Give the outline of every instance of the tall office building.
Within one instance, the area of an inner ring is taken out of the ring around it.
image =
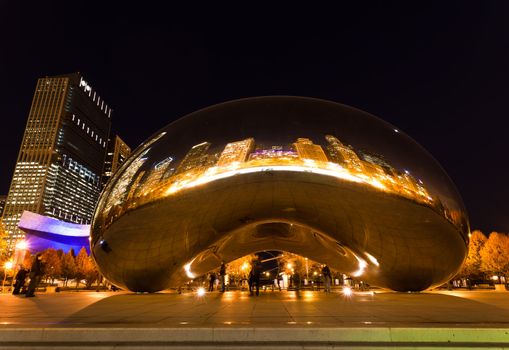
[[[352,148],[345,145],[335,137],[331,135],[326,135],[325,137],[328,143],[327,148],[329,155],[330,161],[344,166],[349,169],[354,170],[358,172],[363,172],[363,165],[361,160]]]
[[[131,148],[117,135],[111,135],[108,141],[107,151],[104,166],[103,181],[104,186],[111,177],[121,165],[128,157],[131,153]]]
[[[8,234],[8,245],[11,250],[15,241],[23,237],[23,233],[17,226],[23,211],[29,211],[68,222],[89,225],[102,187],[101,177],[105,158],[107,142],[111,124],[111,109],[82,77],[80,73],[69,74],[38,79],[7,199],[2,219]]]
[[[244,140],[230,143],[228,143],[218,159],[217,166],[227,166],[235,162],[242,162],[246,161],[250,153],[254,150],[255,146],[255,142],[254,138],[249,138]]]
[[[0,217],[2,216],[4,209],[6,201],[7,196],[5,195],[0,195]]]
[[[183,173],[189,170],[204,166],[207,162],[208,158],[207,153],[208,150],[211,145],[209,142],[203,142],[193,146],[188,152],[177,168],[175,174]]]
[[[308,159],[318,161],[322,161],[327,162],[328,160],[326,155],[321,146],[313,143],[310,139],[304,138],[298,138],[294,145],[294,146],[300,159]]]

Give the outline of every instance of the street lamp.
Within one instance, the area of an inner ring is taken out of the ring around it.
[[[7,271],[13,268],[13,262],[11,261],[6,261],[4,265],[4,277],[2,285],[2,293],[4,290],[4,288],[7,276]]]
[[[13,260],[16,266],[23,264],[24,259],[27,251],[29,247],[28,242],[25,240],[21,240],[16,243],[15,248],[14,256]]]

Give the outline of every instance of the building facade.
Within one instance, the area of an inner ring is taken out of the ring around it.
[[[17,239],[23,238],[24,233],[17,227],[23,211],[29,211],[75,224],[90,224],[95,206],[102,188],[102,176],[107,145],[111,124],[111,109],[82,77],[80,73],[70,74],[38,79],[7,199],[2,219],[8,235],[8,246],[11,251]]]
[[[310,139],[306,138],[298,138],[294,145],[294,146],[300,159],[307,159],[316,161],[320,161],[327,162],[328,160],[326,155],[321,146],[313,143]]]
[[[131,153],[131,148],[117,135],[112,135],[108,140],[108,144],[106,156],[104,165],[103,184],[105,185],[111,177],[121,165],[128,157]]]
[[[188,152],[178,167],[177,166],[176,174],[183,173],[189,170],[197,168],[203,166],[207,161],[208,157],[207,152],[211,144],[208,142],[204,142],[193,146]]]
[[[255,144],[254,138],[249,138],[244,140],[228,143],[218,159],[217,166],[227,166],[233,163],[238,162],[242,162],[246,161],[250,153],[254,150]]]
[[[0,217],[2,216],[4,209],[7,197],[6,195],[0,195]]]

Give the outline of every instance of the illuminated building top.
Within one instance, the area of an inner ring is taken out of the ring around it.
[[[297,151],[298,155],[301,159],[306,159],[327,162],[327,157],[325,153],[320,145],[316,145],[310,140],[306,138],[298,138],[294,145]]]
[[[249,138],[241,141],[232,142],[227,144],[225,148],[221,154],[217,163],[218,167],[231,165],[231,164],[245,161],[254,148],[255,143],[253,138]]]

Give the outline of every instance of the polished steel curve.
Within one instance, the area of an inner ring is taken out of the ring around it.
[[[432,156],[397,128],[363,111],[333,102],[310,98],[277,96],[241,99],[212,106],[188,115],[168,125],[139,146],[108,183],[100,198],[92,224],[91,252],[102,273],[115,284],[134,291],[154,292],[182,284],[219,266],[222,261],[228,262],[254,252],[268,249],[289,251],[329,265],[333,268],[374,285],[400,291],[419,291],[445,282],[457,272],[467,252],[469,227],[465,208],[453,183]]]

